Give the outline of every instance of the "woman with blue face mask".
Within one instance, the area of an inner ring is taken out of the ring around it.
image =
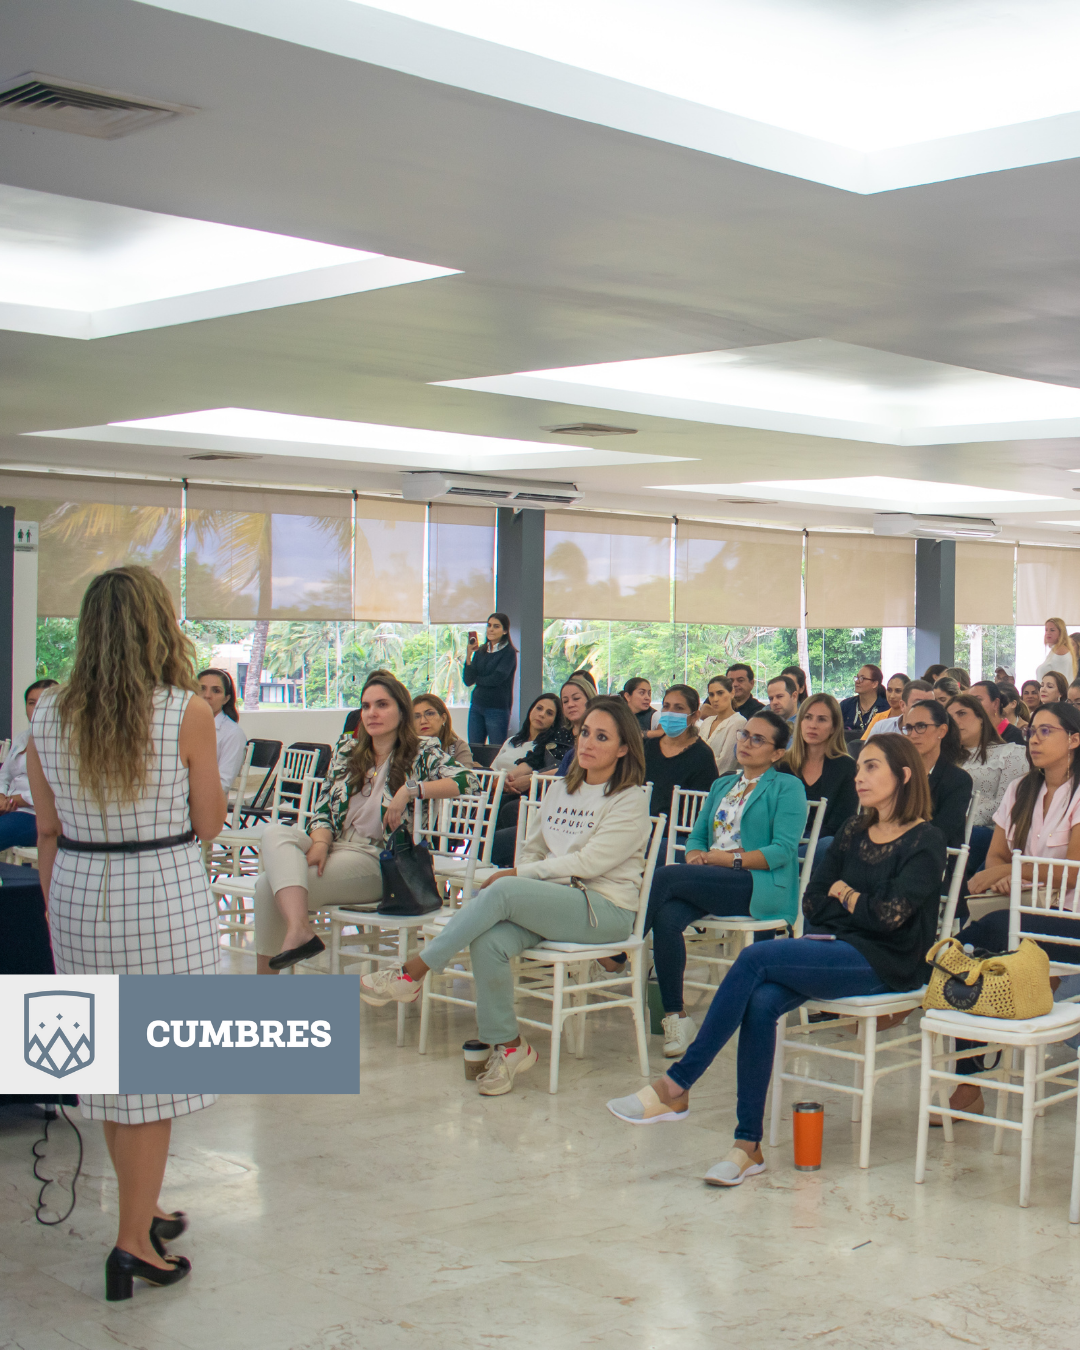
[[[677,684],[669,687],[664,696],[658,729],[662,735],[645,737],[646,780],[653,784],[650,813],[670,815],[672,791],[676,787],[707,792],[717,777],[716,761],[708,744],[701,739],[696,725],[700,701],[697,691],[688,685]]]

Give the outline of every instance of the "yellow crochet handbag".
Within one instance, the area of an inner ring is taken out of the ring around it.
[[[1018,1020],[1045,1015],[1053,1009],[1053,995],[1049,981],[1049,957],[1036,942],[1025,938],[1017,951],[1003,954],[969,955],[959,941],[950,937],[938,943],[926,954],[933,970],[923,1003],[924,1009],[949,1009],[989,1017]]]

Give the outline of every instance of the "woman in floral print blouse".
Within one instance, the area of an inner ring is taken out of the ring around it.
[[[361,693],[360,721],[355,737],[346,733],[337,744],[307,832],[298,825],[272,825],[264,833],[260,850],[263,867],[253,900],[258,973],[273,973],[318,954],[325,946],[312,930],[309,912],[336,905],[379,901],[383,890],[378,856],[388,836],[403,825],[410,830],[415,799],[445,799],[476,790],[476,777],[443,749],[436,737],[420,737],[415,730],[411,698],[405,686],[386,670],[370,673]]]

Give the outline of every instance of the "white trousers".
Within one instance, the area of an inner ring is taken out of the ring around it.
[[[271,956],[281,952],[287,927],[273,897],[284,887],[299,886],[307,890],[309,911],[379,899],[383,893],[377,846],[361,840],[360,836],[344,837],[332,843],[322,876],[305,862],[312,840],[299,826],[270,825],[262,837],[260,851],[263,869],[257,883],[254,901],[256,951],[259,955]]]

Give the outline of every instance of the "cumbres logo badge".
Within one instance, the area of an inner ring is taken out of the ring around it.
[[[24,1058],[26,1063],[56,1078],[62,1078],[91,1064],[94,1059],[94,994],[75,991],[44,991],[24,995]]]

